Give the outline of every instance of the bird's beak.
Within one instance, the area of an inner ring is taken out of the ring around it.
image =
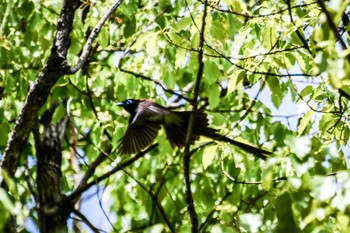
[[[121,107],[125,106],[125,103],[121,102],[117,103],[117,106],[121,106]]]

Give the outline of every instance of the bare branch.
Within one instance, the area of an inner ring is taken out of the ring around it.
[[[122,2],[122,0],[117,0],[112,6],[105,14],[93,29],[85,44],[83,51],[78,62],[75,67],[71,68],[68,73],[72,74],[77,72],[77,71],[81,69],[88,59],[91,51],[93,43],[101,29],[104,24],[111,15],[117,8]]]
[[[301,33],[300,32],[298,27],[295,32],[300,40],[303,44],[305,48],[310,53],[308,54],[312,54],[312,53],[309,47],[307,42]],[[287,3],[288,11],[290,18],[291,22],[295,27],[296,25],[294,21],[292,13],[292,9],[290,0],[287,0],[286,3]]]
[[[162,88],[164,92],[171,93],[169,94],[175,95],[187,101],[191,101],[192,100],[183,95],[179,93],[178,92],[171,89],[169,89],[163,84],[159,81],[153,79],[142,74],[137,73],[129,70],[123,69],[125,68],[120,68],[120,71],[130,74],[134,75],[135,77],[140,78],[144,80],[150,81],[158,85]]]
[[[222,203],[233,193],[231,192],[227,192],[216,206],[210,211],[205,220],[200,226],[199,229],[199,231],[203,232],[207,232],[205,230],[214,213],[217,211],[217,207],[221,205],[222,205]]]
[[[84,192],[93,186],[108,178],[113,174],[114,174],[122,169],[120,168],[124,168],[132,164],[136,161],[141,158],[150,151],[157,147],[159,143],[155,143],[146,149],[146,150],[139,153],[132,158],[123,162],[119,164],[117,163],[114,169],[113,169],[99,177],[90,182],[85,185],[81,185],[69,195],[63,200],[68,202],[73,201]]]
[[[102,230],[97,228],[87,219],[85,215],[82,214],[79,210],[75,209],[74,208],[72,212],[75,214],[75,215],[81,219],[81,221],[85,223],[91,230],[93,232],[97,233],[101,232],[105,232],[107,231],[102,231]]]
[[[209,6],[213,9],[220,12],[231,14],[243,17],[248,19],[257,18],[267,17],[284,13],[284,12],[289,10],[289,8],[285,8],[271,13],[264,14],[260,14],[252,15],[241,13],[227,9],[222,9],[216,6]],[[317,4],[316,0],[315,2],[306,3],[306,4],[295,5],[290,7],[290,9],[302,8],[307,7],[312,5]],[[203,0],[199,0],[202,2],[203,4]]]
[[[153,202],[154,202],[163,218],[169,228],[171,232],[175,233],[176,232],[169,219],[164,209],[161,204],[160,204],[156,195],[150,190],[145,187],[141,182],[136,179],[128,172],[122,167],[121,168],[121,169],[124,173],[138,184],[151,198]]]
[[[105,210],[104,209],[102,203],[102,198],[103,194],[106,189],[106,188],[108,185],[108,181],[110,180],[107,180],[107,184],[106,186],[103,187],[102,194],[100,197],[99,192],[99,186],[97,186],[97,190],[96,192],[98,200],[99,205],[101,210],[109,223],[112,228],[113,228],[114,232],[117,232],[117,230],[114,226]]]

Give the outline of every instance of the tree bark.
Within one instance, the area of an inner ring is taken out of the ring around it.
[[[62,158],[62,144],[67,126],[68,119],[67,117],[59,123],[55,124],[45,123],[43,135],[42,139],[39,139],[37,132],[35,136],[37,156],[37,172],[38,198],[39,227],[41,233],[57,233],[68,232],[67,224],[67,220],[71,212],[71,208],[62,201],[65,196],[62,189],[62,174],[61,170]]]

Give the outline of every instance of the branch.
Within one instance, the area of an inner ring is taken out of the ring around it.
[[[216,10],[217,11],[221,12],[235,15],[250,19],[255,18],[259,18],[271,16],[279,14],[281,14],[290,9],[286,8],[282,9],[275,12],[270,13],[266,14],[262,14],[250,15],[242,13],[241,13],[227,9],[222,9],[218,7],[214,6],[210,6],[211,8]],[[317,4],[316,0],[315,2],[313,2],[305,4],[295,5],[289,8],[293,9],[300,8],[301,8]],[[203,4],[203,0],[199,0],[202,2]]]
[[[102,198],[103,194],[106,189],[106,188],[108,185],[108,181],[105,183],[107,183],[106,186],[103,187],[102,194],[100,197],[99,193],[100,193],[98,185],[97,187],[96,196],[97,194],[98,201],[100,208],[107,220],[110,225],[114,231],[115,232],[117,232],[117,230],[114,226],[114,224],[113,224],[105,210],[104,210],[102,202]]]
[[[101,164],[106,157],[106,153],[107,155],[111,152],[111,148],[108,148],[106,152],[101,152],[97,158],[95,160],[89,167],[81,181],[77,187],[77,189],[78,189],[85,186],[86,185],[88,180],[93,176],[98,165],[99,166]]]
[[[268,52],[259,53],[251,55],[245,56],[239,56],[235,57],[233,56],[229,56],[225,55],[225,58],[230,59],[242,61],[258,57],[265,56],[274,55],[279,53],[283,53],[287,51],[292,51],[306,48],[303,46],[295,46],[293,47],[281,49],[272,50]],[[165,34],[163,34],[166,40],[172,45],[178,48],[179,48],[183,49],[187,51],[199,53],[200,52],[196,49],[191,47],[187,47],[182,44],[181,45],[177,44],[170,39],[168,35],[164,33]],[[223,57],[220,53],[219,55],[211,54],[207,52],[203,52],[203,55],[210,57],[217,58],[223,58]],[[207,41],[206,44],[207,45],[208,45]],[[217,53],[216,50],[215,53]],[[278,40],[276,43],[277,44]]]
[[[87,40],[82,53],[78,62],[75,67],[72,67],[69,71],[70,74],[73,74],[80,70],[86,62],[89,57],[90,53],[91,52],[93,43],[101,29],[104,24],[111,15],[117,8],[122,2],[122,0],[118,0],[118,1],[114,3],[110,9],[104,15],[93,29],[90,35]]]
[[[190,169],[190,162],[191,154],[189,150],[195,118],[196,113],[198,106],[197,107],[198,102],[199,90],[200,85],[203,74],[204,65],[203,58],[204,32],[205,34],[205,21],[207,13],[207,0],[205,0],[204,5],[204,9],[201,28],[200,33],[200,42],[199,47],[198,60],[199,66],[195,84],[194,91],[194,96],[192,102],[193,109],[191,113],[187,130],[186,137],[184,155],[184,172],[186,191],[186,202],[188,206],[189,216],[190,214],[192,233],[199,232],[198,225],[198,219],[194,204],[191,188]]]
[[[205,230],[207,227],[209,222],[213,215],[217,210],[217,209],[232,193],[233,192],[227,192],[225,195],[215,207],[210,211],[205,220],[200,226],[199,229],[201,232],[206,232]]]
[[[309,54],[313,54],[312,53],[307,43],[307,42],[301,33],[300,32],[298,27],[295,31],[298,37],[301,41],[303,44],[306,50],[307,49],[309,53]],[[287,3],[288,11],[290,18],[291,22],[295,27],[296,25],[293,18],[292,13],[292,9],[291,5],[290,0],[287,0],[286,3]]]
[[[101,232],[105,232],[100,229],[96,228],[86,217],[86,216],[82,214],[79,210],[75,209],[74,208],[72,212],[76,215],[76,216],[80,218],[80,220],[86,224],[91,230],[93,232],[97,233]]]
[[[176,232],[171,223],[168,217],[167,216],[165,211],[161,204],[159,202],[157,197],[152,191],[147,189],[141,182],[136,179],[128,172],[122,167],[121,166],[121,170],[128,176],[138,184],[151,198],[153,202],[154,202],[163,218],[169,228],[172,233],[174,233]]]
[[[121,168],[124,168],[132,164],[136,161],[144,156],[144,155],[158,146],[158,143],[155,143],[146,149],[146,150],[139,153],[137,155],[130,159],[126,161],[119,164],[117,163],[114,169],[111,170],[103,175],[98,177],[85,185],[81,185],[65,198],[64,202],[74,202],[77,197],[78,197],[84,192],[93,186],[108,178],[113,174],[121,170]]]
[[[266,84],[266,82],[261,82],[260,88],[259,89],[255,96],[251,102],[248,108],[244,110],[244,113],[237,122],[233,125],[233,129],[237,127],[248,115],[250,113],[257,102],[259,96],[262,92]],[[267,75],[266,79],[266,81],[268,77]]]
[[[231,58],[226,56],[212,46],[207,43],[206,44],[207,46],[214,51],[231,64],[235,66],[240,69],[244,70],[248,73],[266,75],[270,76],[283,77],[299,77],[297,76],[306,77],[314,77],[313,75],[300,73],[292,74],[281,74],[265,72],[257,71],[253,70],[249,70],[249,69],[242,66],[232,61],[231,62]]]
[[[325,13],[327,20],[328,23],[335,36],[338,41],[339,39],[339,41],[341,45],[343,50],[346,50],[347,48],[346,44],[343,40],[339,32],[337,27],[334,22],[332,17],[326,8],[326,7],[323,1],[322,0],[318,0],[318,4],[322,10],[323,13]],[[347,55],[348,61],[350,61],[350,57],[348,56]]]
[[[162,88],[164,92],[171,93],[169,94],[175,95],[187,101],[191,101],[192,100],[183,95],[171,89],[169,89],[165,86],[159,81],[153,79],[144,75],[137,73],[134,72],[129,70],[124,70],[126,69],[119,67],[120,71],[133,75],[138,78],[140,78],[144,80],[150,81],[158,85]]]

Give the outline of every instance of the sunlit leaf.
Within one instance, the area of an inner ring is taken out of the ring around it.
[[[52,123],[56,123],[62,120],[66,114],[66,110],[64,106],[62,105],[64,104],[60,104],[55,110],[53,115],[52,118]]]
[[[310,111],[304,115],[299,124],[298,129],[298,134],[299,136],[302,135],[306,127],[311,123],[313,123],[309,121],[311,121],[313,117],[315,112],[314,111]]]
[[[202,161],[204,169],[205,169],[209,166],[210,166],[214,159],[217,153],[217,146],[209,146],[204,149],[203,161]]]

